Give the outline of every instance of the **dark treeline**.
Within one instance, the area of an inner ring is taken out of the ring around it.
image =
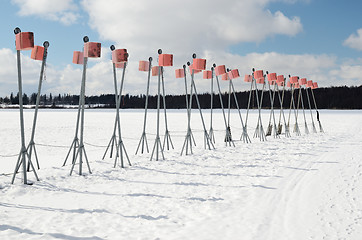
[[[339,87],[320,88],[313,90],[318,108],[323,109],[362,109],[362,86],[356,87],[351,87],[343,86]],[[60,94],[56,95],[51,94],[47,95],[43,94],[40,99],[40,105],[46,107],[61,107],[65,105],[77,105],[79,101],[79,95]],[[90,96],[86,97],[86,104],[94,107],[115,108],[115,98],[114,94],[103,94],[99,96]],[[135,96],[127,94],[122,96],[121,105],[122,108],[144,108],[146,95],[139,95]],[[177,109],[186,108],[185,95],[166,95],[166,102],[167,108]],[[245,91],[236,93],[239,105],[239,107],[244,109],[248,107],[249,91]],[[210,108],[211,98],[209,93],[198,94],[201,108]],[[11,92],[10,97],[0,98],[1,104],[19,104],[19,97]],[[23,96],[23,101],[25,105],[34,105],[36,101],[36,94],[34,93],[29,96],[25,94]],[[264,91],[262,108],[270,108],[270,96],[268,91]],[[291,101],[291,91],[285,91],[283,107],[288,108]],[[149,96],[149,100],[148,107],[152,109],[157,108],[157,96]],[[214,108],[221,108],[219,95],[213,95]],[[302,90],[303,104],[307,108],[309,107],[305,88]],[[257,108],[255,94],[254,90],[251,99],[250,104],[252,108]],[[227,107],[228,101],[228,93],[223,93],[222,96],[224,107]],[[276,91],[274,102],[274,106],[279,109],[280,105],[278,95]],[[231,107],[236,109],[236,106],[233,95],[231,95]],[[313,100],[310,89],[308,89],[310,100],[313,108]],[[192,108],[197,108],[197,104],[194,99]],[[295,91],[294,96],[296,101],[299,90]],[[258,90],[259,99],[262,93]],[[282,96],[282,91],[279,91],[281,98]]]

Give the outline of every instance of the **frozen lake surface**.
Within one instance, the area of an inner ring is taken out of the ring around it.
[[[217,109],[214,114],[215,150],[205,150],[203,146],[203,131],[198,111],[193,110],[191,125],[197,146],[193,148],[195,154],[180,156],[187,126],[186,110],[168,110],[168,123],[171,136],[175,148],[164,152],[166,160],[150,161],[150,153],[134,155],[142,132],[144,110],[121,110],[122,135],[132,166],[122,169],[118,166],[113,168],[114,159],[102,157],[113,131],[115,110],[86,110],[84,142],[93,175],[84,168],[85,176],[69,175],[71,164],[61,167],[74,136],[77,110],[40,110],[35,140],[41,167],[37,172],[41,181],[36,182],[32,173],[28,174],[29,179],[35,183],[31,186],[24,186],[21,182],[21,174],[17,175],[14,186],[10,184],[17,157],[20,148],[19,111],[0,109],[0,239],[261,239],[362,239],[362,111],[320,110],[320,117],[325,133],[305,134],[302,113],[299,120],[302,135],[289,138],[282,136],[278,139],[269,136],[265,142],[252,138],[256,124],[257,111],[251,111],[248,128],[252,143],[248,144],[239,141],[242,129],[237,111],[233,110],[231,117],[231,129],[236,147],[225,146],[224,140],[225,130],[222,113]],[[156,129],[156,111],[151,109],[148,116],[147,133],[149,148],[153,147]],[[29,140],[32,122],[33,110],[25,110],[26,139]],[[263,109],[263,123],[266,130],[269,120],[269,111]],[[203,109],[207,130],[209,129],[209,111]],[[164,134],[164,118],[161,114],[161,142]],[[311,131],[310,118],[307,114],[307,121]]]

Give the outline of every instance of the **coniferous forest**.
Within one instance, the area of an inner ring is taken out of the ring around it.
[[[362,109],[362,85],[357,87],[351,87],[345,86],[313,89],[313,92],[319,109]],[[71,105],[77,106],[79,101],[79,95],[60,94],[56,95],[48,94],[41,95],[40,107],[49,108],[62,108]],[[104,94],[97,96],[87,96],[85,101],[88,106],[94,108],[115,108],[115,98],[114,94]],[[146,95],[131,95],[127,94],[122,96],[121,105],[122,108],[144,108],[145,104]],[[166,102],[167,108],[174,109],[181,109],[186,107],[185,95],[166,95]],[[18,94],[11,93],[9,97],[0,97],[0,102],[3,108],[11,108],[19,102]],[[240,109],[246,109],[248,105],[249,95],[249,91],[237,92],[236,93]],[[201,108],[210,108],[211,98],[209,93],[198,94]],[[36,100],[36,92],[29,96],[23,93],[23,99],[24,105],[34,105]],[[270,108],[270,98],[268,90],[263,92],[262,108]],[[289,108],[291,100],[291,91],[285,91],[283,105],[284,108]],[[157,96],[153,95],[149,97],[148,108],[153,109],[157,108]],[[214,108],[221,108],[219,94],[213,94]],[[255,91],[252,92],[250,104],[250,108],[257,108],[255,95]],[[305,89],[302,89],[302,94],[304,106],[308,107],[308,101]],[[227,107],[228,99],[228,93],[224,92],[222,95],[224,106]],[[277,91],[274,98],[274,105],[276,108],[280,107]],[[236,105],[233,96],[231,96],[231,107],[236,109]],[[313,108],[313,102],[310,89],[308,89],[310,100]],[[294,96],[296,101],[299,90],[295,91]],[[197,108],[197,104],[194,100],[192,108]],[[258,90],[259,98],[262,92]],[[282,91],[279,91],[281,98],[282,96]]]

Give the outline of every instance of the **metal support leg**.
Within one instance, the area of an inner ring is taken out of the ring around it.
[[[265,82],[263,85],[263,89],[262,87],[261,94],[260,101],[259,101],[257,85],[256,81],[254,81],[255,85],[255,92],[258,108],[258,121],[257,126],[255,130],[254,137],[259,137],[260,139],[260,141],[265,141],[266,139],[265,133],[263,128],[261,116],[261,109],[263,100],[263,96],[265,87]]]
[[[252,88],[253,89],[254,78],[252,78],[251,83],[250,91],[249,92],[248,105],[247,110],[245,123],[245,127],[243,129],[243,134],[246,133],[244,134],[248,135],[247,132],[247,126],[249,113],[251,98],[253,92]],[[239,139],[242,140],[242,137]]]
[[[314,133],[318,133],[317,132],[314,122],[312,111],[312,109],[309,96],[308,89],[306,86],[306,93],[309,107],[311,118],[312,124],[312,128]]]
[[[274,110],[275,91],[276,82],[275,84],[274,82],[274,89],[273,91],[271,90],[269,80],[268,82],[268,87],[271,105],[270,117],[269,119],[268,130],[266,136],[271,135],[273,127],[274,129],[274,135],[273,133],[274,138],[280,138],[280,137],[277,130],[276,125]],[[271,120],[273,117],[273,125],[271,124]]]
[[[214,96],[213,85],[214,69],[212,68],[211,86],[211,90],[210,95],[211,96],[210,103],[210,126],[209,135],[212,142],[215,143],[215,139],[213,127],[213,98]]]
[[[281,116],[283,116],[284,123],[285,129],[285,135],[286,137],[290,137],[289,127],[286,121],[284,112],[283,107],[284,96],[285,84],[283,84],[283,88],[282,97],[280,97],[280,95],[279,90],[277,85],[278,97],[280,104],[281,108],[280,109],[279,121],[278,128],[278,134],[281,134],[282,130],[281,120]]]
[[[165,145],[167,144],[167,150],[169,150],[169,149],[170,144],[173,150],[174,148],[171,138],[168,128],[167,116],[166,109],[167,109],[166,104],[166,99],[164,83],[164,79],[163,72],[161,72],[161,81],[162,85],[163,99],[164,115],[165,121],[165,132],[163,144],[163,149],[165,149]],[[162,69],[163,71],[163,68]]]
[[[300,86],[300,95],[302,108],[303,112],[305,127],[305,133],[308,134],[309,134],[309,131],[306,119],[305,112],[303,97],[302,86]]]
[[[324,133],[324,131],[319,118],[319,113],[318,111],[316,102],[315,98],[312,87],[311,90],[312,96],[314,103],[315,108],[317,115],[317,120],[319,124],[320,132]]]

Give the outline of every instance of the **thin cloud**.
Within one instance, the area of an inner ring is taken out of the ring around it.
[[[362,51],[362,28],[361,28],[357,30],[357,34],[353,33],[344,41],[343,45],[357,50]]]

